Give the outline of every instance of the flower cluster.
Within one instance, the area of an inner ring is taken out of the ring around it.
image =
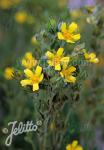
[[[57,52],[55,53],[57,54],[54,54],[49,51],[46,52],[46,55],[48,59],[47,63],[51,66],[52,66],[56,69],[54,70],[60,71],[60,73],[61,77],[65,78],[65,82],[73,82],[74,83],[76,79],[76,78],[72,76],[72,74],[76,69],[76,68],[72,66],[70,67],[67,66],[70,60],[70,57],[69,56],[65,57],[63,55],[64,49],[63,48],[59,48]]]
[[[21,64],[23,66],[24,70],[24,74],[23,74],[25,79],[21,79],[20,83],[21,83],[22,86],[32,86],[32,90],[35,91],[39,90],[39,84],[45,80],[45,76],[44,73],[48,75],[47,69],[43,69],[49,67],[51,71],[53,69],[60,79],[66,83],[75,83],[77,79],[77,75],[76,77],[77,72],[77,68],[71,63],[75,57],[73,57],[73,52],[72,50],[72,54],[69,55],[68,52],[64,46],[59,46],[57,50],[56,48],[46,51],[40,58],[45,57],[47,61],[48,62],[44,65],[40,63],[40,59],[38,62],[35,58],[31,52],[27,52],[22,59]],[[57,40],[60,42],[63,42],[67,44],[71,43],[71,44],[76,42],[76,41],[80,40],[81,36],[79,32],[78,34],[78,25],[74,22],[73,22],[69,25],[68,26],[65,22],[63,23],[62,23],[59,29],[56,33]],[[86,51],[88,50],[82,49],[82,53],[81,54],[86,61],[86,62],[93,63],[97,63],[100,61],[96,57],[95,53],[90,53]],[[10,76],[13,77],[13,70],[10,74],[10,69],[9,71],[7,70],[5,74],[8,74],[4,76],[7,77],[5,78],[11,79]],[[79,54],[76,52],[75,56],[77,57]],[[66,52],[67,54],[67,55],[65,54]],[[35,40],[36,42],[36,37]]]

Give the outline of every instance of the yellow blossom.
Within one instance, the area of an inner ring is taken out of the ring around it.
[[[27,14],[25,11],[20,11],[15,14],[15,18],[16,22],[22,24],[26,22],[27,20],[28,15]]]
[[[61,32],[58,32],[57,35],[59,40],[64,40],[69,43],[76,43],[74,42],[80,39],[80,34],[76,33],[77,29],[78,29],[78,25],[74,22],[73,22],[68,26],[67,27],[66,23],[62,23],[61,28]]]
[[[37,62],[37,59],[36,61],[34,57],[33,57],[31,52],[27,52],[22,60],[22,66],[24,66],[26,68],[31,69],[31,68],[36,66]]]
[[[19,0],[0,0],[0,8],[4,9],[8,9],[17,4],[21,1]]]
[[[51,66],[52,66],[56,69],[54,70],[61,70],[61,65],[65,65],[68,64],[68,63],[70,59],[70,57],[64,57],[63,55],[64,49],[63,48],[59,48],[56,53],[53,53],[49,51],[46,52],[46,55],[48,59],[47,63]]]
[[[27,78],[23,80],[20,81],[22,82],[20,82],[22,86],[26,86],[29,85],[33,87],[33,91],[35,91],[39,90],[39,84],[43,79],[44,76],[42,72],[41,74],[42,70],[42,67],[38,66],[37,65],[35,72],[33,72],[29,69],[25,69],[24,71],[25,75]]]
[[[75,140],[71,143],[73,144],[69,144],[66,146],[66,150],[83,150],[83,147],[79,145],[78,146],[78,142],[79,141]]]
[[[4,77],[8,80],[9,80],[13,79],[14,75],[14,69],[10,67],[7,67],[4,72]]]
[[[62,71],[60,73],[61,77],[63,77],[66,83],[67,82],[71,83],[69,82],[74,83],[75,83],[76,79],[77,78],[72,75],[74,71],[75,73],[76,69],[74,66],[69,67],[65,66],[66,67],[63,67]]]
[[[95,53],[89,53],[85,52],[84,55],[86,60],[87,60],[92,63],[98,63],[99,61],[99,59],[97,58]]]

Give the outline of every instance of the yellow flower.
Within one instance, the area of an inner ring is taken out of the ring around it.
[[[31,69],[31,68],[36,66],[37,62],[37,59],[36,61],[34,57],[33,57],[31,52],[27,52],[22,60],[22,66],[24,66],[26,68]]]
[[[1,0],[0,3],[0,7],[3,9],[7,9],[11,7],[11,1],[7,0]]]
[[[28,17],[26,12],[24,11],[20,11],[15,14],[15,18],[16,22],[22,24],[26,22],[27,21],[27,17]]]
[[[77,24],[74,22],[73,22],[67,27],[66,23],[62,23],[61,28],[61,32],[58,32],[57,35],[59,40],[64,40],[69,43],[76,43],[74,42],[80,39],[80,34],[77,34],[76,32],[78,28]]]
[[[46,55],[48,59],[47,63],[51,66],[52,66],[56,69],[54,70],[61,70],[61,65],[63,65],[63,66],[68,64],[68,63],[70,59],[70,57],[64,57],[63,54],[64,49],[63,48],[59,48],[57,52],[55,54],[49,51],[46,52]]]
[[[11,8],[13,6],[19,3],[21,1],[19,0],[0,0],[0,8],[5,9]]]
[[[72,82],[70,83],[75,83],[76,79],[77,78],[73,76],[72,73],[76,71],[76,68],[73,66],[69,67],[65,66],[64,68],[63,66],[63,70],[60,72],[61,78],[62,76],[65,80],[65,82],[70,82],[68,83]]]
[[[41,74],[42,70],[42,67],[38,66],[37,65],[35,72],[33,72],[29,69],[26,69],[24,70],[25,76],[28,78],[20,81],[22,82],[20,82],[22,86],[25,86],[29,85],[33,86],[33,91],[35,91],[39,90],[39,84],[43,79],[44,76],[42,72]]]
[[[73,144],[69,144],[66,146],[66,150],[83,150],[83,147],[79,145],[78,146],[78,142],[79,141],[75,140],[71,143]]]
[[[84,55],[86,60],[87,60],[92,63],[98,63],[99,61],[99,59],[97,58],[95,53],[89,53],[85,52]]]
[[[8,80],[9,80],[13,79],[14,75],[14,69],[10,67],[7,67],[4,72],[4,77]]]

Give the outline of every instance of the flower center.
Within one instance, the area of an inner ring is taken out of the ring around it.
[[[69,76],[70,74],[68,70],[63,70],[63,73],[65,77]]]
[[[66,39],[73,39],[71,34],[68,32],[64,32],[63,34]]]
[[[39,83],[39,76],[34,75],[31,79],[33,83]]]
[[[57,56],[55,56],[54,61],[54,65],[56,65],[60,63],[61,58]]]

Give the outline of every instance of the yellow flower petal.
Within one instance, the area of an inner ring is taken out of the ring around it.
[[[69,73],[71,73],[77,70],[76,69],[76,68],[72,66],[68,68]]]
[[[66,69],[70,60],[70,57],[63,57],[61,60],[62,68],[65,69]]]
[[[57,52],[57,56],[62,56],[64,49],[63,48],[59,48]]]
[[[9,80],[13,79],[14,75],[14,69],[10,67],[7,67],[4,72],[4,77],[8,80]]]
[[[97,58],[93,59],[91,59],[90,62],[94,63],[98,63],[99,61],[99,59]]]
[[[74,41],[67,39],[69,40],[66,40],[67,43],[76,43]]]
[[[61,77],[64,77],[63,73],[61,71],[60,73]]]
[[[75,139],[72,143],[72,147],[74,148],[78,145],[78,141],[76,140]]]
[[[25,66],[26,68],[27,64],[27,63],[25,59],[22,59],[22,66]]]
[[[41,74],[40,79],[39,77],[39,82],[41,82],[43,80],[44,74]]]
[[[60,32],[58,32],[57,35],[59,40],[64,40],[64,37],[62,33]]]
[[[67,76],[65,80],[67,81],[65,82],[68,82],[75,83],[76,79],[76,77],[69,75],[71,76]]]
[[[60,64],[56,64],[58,65],[55,65],[55,70],[59,70],[57,71],[61,70],[61,68]]]
[[[33,84],[33,91],[35,91],[39,90],[39,85],[37,84]]]
[[[98,63],[100,61],[98,60],[100,59],[96,58],[96,54],[94,53],[86,53],[85,51],[84,55],[86,60],[87,59],[89,62],[94,63]]]
[[[30,78],[31,77],[33,76],[33,72],[29,69],[25,69],[24,72],[26,76]]]
[[[61,26],[61,31],[64,32],[66,31],[66,23],[63,22]]]
[[[35,71],[36,75],[40,76],[38,75],[40,75],[42,71],[42,67],[38,66],[37,66]]]
[[[54,55],[54,54],[49,51],[47,51],[45,55],[50,59],[53,59]]]
[[[75,150],[83,150],[82,146],[77,146]]]
[[[77,35],[73,35],[73,39],[76,41],[80,39],[81,38],[80,34],[75,34]]]
[[[47,62],[50,66],[54,66],[54,65],[53,61],[49,60]]]
[[[90,58],[88,53],[84,52],[86,53],[84,53],[85,59],[89,59]]]
[[[74,22],[72,22],[69,26],[69,32],[72,33],[76,31],[78,27],[78,25]]]
[[[31,85],[32,84],[31,80],[25,79],[26,80],[21,80],[21,82],[20,82],[22,86]]]
[[[32,59],[32,53],[31,52],[27,52],[25,55],[25,58],[28,59]]]
[[[72,150],[71,147],[71,145],[69,143],[66,147],[66,150]]]
[[[96,58],[96,54],[94,53],[85,53],[84,55],[86,59],[92,59]]]
[[[66,146],[66,150],[83,150],[82,146],[78,145],[78,141],[76,140],[75,140],[71,143],[73,144],[69,144]]]
[[[69,63],[70,57],[63,57],[61,60],[62,64],[68,64]]]
[[[91,53],[90,52],[89,57],[92,59],[96,58],[96,54],[95,53]]]

